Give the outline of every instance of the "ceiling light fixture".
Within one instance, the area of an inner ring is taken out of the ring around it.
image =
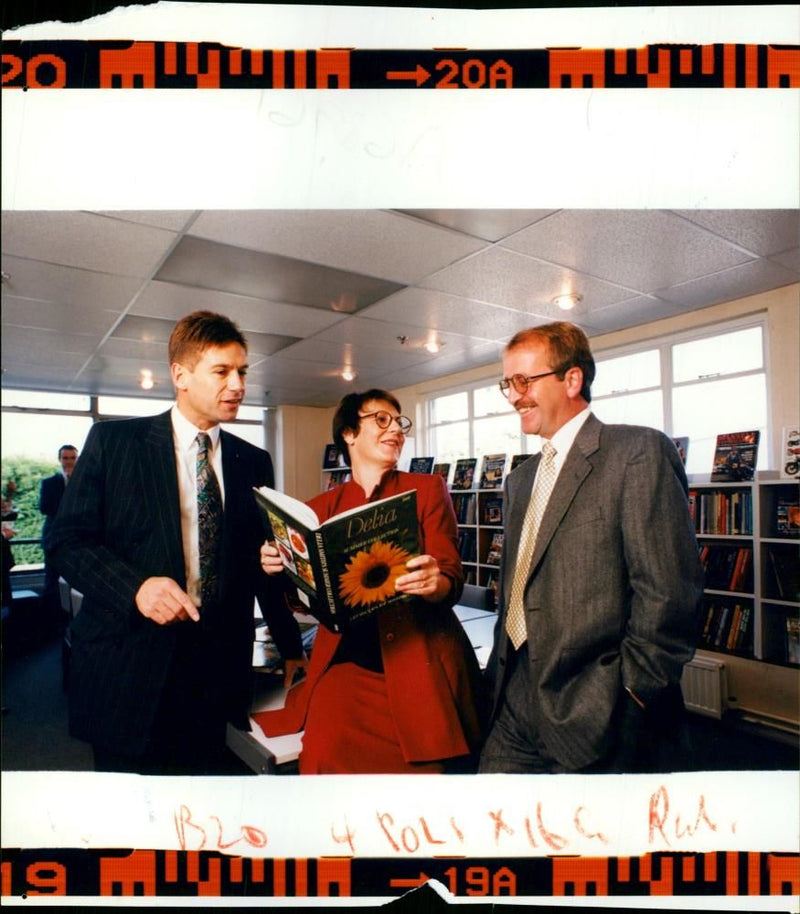
[[[583,296],[577,293],[564,293],[552,299],[552,303],[556,305],[563,310],[570,310],[583,300]]]
[[[340,376],[344,380],[349,382],[355,380],[357,376],[356,372],[350,367],[345,367],[341,372]]]
[[[139,386],[144,390],[151,390],[155,385],[152,371],[148,369],[142,369],[140,372]]]
[[[439,341],[434,338],[430,338],[425,344],[425,348],[429,353],[434,354],[439,352],[443,348],[445,344]]]

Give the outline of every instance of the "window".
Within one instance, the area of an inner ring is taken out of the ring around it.
[[[758,428],[761,433],[758,468],[769,466],[768,401],[765,320],[749,318],[728,325],[705,328],[624,348],[595,352],[597,374],[592,387],[592,410],[603,422],[644,425],[660,429],[671,437],[688,437],[687,473],[710,474],[717,434]],[[541,449],[538,437],[521,435],[518,417],[493,382],[479,382],[465,390],[443,392],[427,398],[427,452],[446,463],[467,456],[481,457],[491,453],[531,453]]]
[[[459,457],[474,456],[480,459],[487,454],[502,453],[509,455],[526,452],[524,438],[520,430],[520,422],[516,412],[512,409],[494,381],[489,385],[484,384],[460,391],[432,397],[427,401],[428,413],[427,442],[428,452],[436,456],[437,461],[454,463]]]
[[[93,422],[99,419],[155,415],[169,409],[174,401],[149,397],[92,397],[84,395],[2,389],[2,485],[12,478],[18,486],[14,501],[19,517],[14,523],[16,534],[12,542],[16,564],[20,566],[44,562],[39,540],[44,519],[38,508],[39,485],[42,479],[58,470],[57,453],[62,444],[71,444],[81,451]],[[241,406],[236,423],[227,423],[222,427],[261,448],[265,446],[265,408],[255,406]]]
[[[688,437],[687,473],[710,474],[717,434],[757,429],[762,433],[757,468],[767,467],[769,461],[768,408],[764,325],[759,321],[745,326],[729,325],[728,329],[715,328],[653,342],[626,351],[596,354],[597,375],[593,388],[593,412],[605,422],[648,425],[660,429],[672,437]]]

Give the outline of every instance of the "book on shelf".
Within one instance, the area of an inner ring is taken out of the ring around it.
[[[778,544],[767,547],[772,579],[772,598],[792,602],[800,602],[800,558],[796,547],[782,544]]]
[[[460,458],[456,461],[453,480],[451,487],[453,489],[470,489],[473,485],[475,471],[477,463],[477,458]]]
[[[707,544],[700,549],[700,557],[705,573],[705,589],[741,592],[750,592],[752,588],[752,548],[713,544]]]
[[[751,606],[745,603],[711,600],[706,603],[703,629],[700,639],[700,646],[712,649],[748,654],[752,654],[752,639],[750,630]]]
[[[532,454],[517,454],[512,456],[510,467],[510,471],[512,471],[532,456]]]
[[[682,463],[685,465],[688,452],[689,442],[688,436],[680,436],[672,439],[675,445]]]
[[[491,565],[500,565],[501,561],[504,538],[504,533],[498,532],[494,532],[492,536],[489,546],[484,564]]]
[[[327,483],[325,487],[326,491],[332,489],[345,482],[351,480],[351,469],[346,468],[329,471],[326,475],[327,477]]]
[[[800,427],[796,426],[788,426],[783,428],[782,433],[782,449],[780,463],[781,477],[786,478],[795,479],[800,478]]]
[[[267,527],[278,548],[286,572],[298,589],[298,594],[308,600],[309,612],[333,632],[340,632],[384,607],[409,598],[395,590],[394,581],[406,572],[405,563],[419,553],[419,534],[416,510],[416,490],[411,490],[346,511],[321,523],[313,510],[303,502],[268,487],[260,487],[253,490]]]
[[[458,525],[474,525],[476,522],[476,500],[475,493],[456,492],[451,494],[451,499],[456,517]]]
[[[323,470],[334,470],[340,468],[346,467],[343,454],[341,454],[337,446],[333,443],[329,443],[325,447],[322,466]]]
[[[733,433],[721,434],[717,436],[711,476],[711,482],[726,482],[749,481],[753,479],[755,472],[760,434],[759,430],[752,430]]]
[[[689,511],[695,525],[696,532],[704,534],[743,535],[752,535],[753,528],[752,492],[748,489],[702,490],[691,488],[689,492]]]
[[[459,556],[462,561],[471,564],[476,564],[476,529],[459,529],[458,534],[458,544]]]
[[[410,460],[408,472],[413,473],[417,473],[428,474],[432,473],[434,465],[434,457],[414,457]]]
[[[491,495],[485,497],[482,503],[482,512],[481,523],[485,525],[502,525],[503,521],[503,498],[499,495]]]
[[[786,656],[787,662],[795,664],[800,664],[800,617],[794,616],[787,616],[786,621]]]
[[[449,462],[444,462],[440,463],[435,463],[431,473],[442,476],[447,484],[451,466]]]
[[[775,532],[778,537],[796,537],[800,535],[800,499],[797,494],[793,496],[787,496],[779,495],[776,500],[775,513]]]
[[[500,488],[502,484],[506,460],[506,454],[494,454],[492,455],[485,455],[483,459],[480,483],[480,488],[488,489],[495,488]]]

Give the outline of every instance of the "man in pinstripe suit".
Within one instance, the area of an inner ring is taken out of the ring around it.
[[[643,772],[682,768],[688,763],[680,681],[683,665],[692,657],[698,632],[702,574],[688,509],[686,476],[674,443],[655,428],[602,424],[589,410],[595,365],[585,333],[569,322],[556,322],[518,332],[506,346],[500,386],[520,416],[523,432],[545,438],[541,455],[524,462],[506,478],[504,499],[505,539],[500,582],[500,613],[487,671],[494,690],[492,726],[479,763],[482,773]]]
[[[69,690],[70,732],[93,745],[97,770],[174,774],[222,773],[226,770],[224,740],[227,719],[246,729],[250,696],[254,596],[258,601],[291,676],[304,663],[299,630],[280,589],[261,571],[258,550],[265,536],[250,487],[274,484],[270,455],[218,427],[235,419],[245,391],[247,344],[239,329],[227,317],[200,310],[181,319],[172,331],[168,354],[177,403],[169,412],[153,417],[94,424],[45,546],[51,560],[68,582],[84,594],[82,609],[73,622]],[[209,460],[217,478],[222,504],[218,536],[218,569],[212,594],[201,597],[197,481],[198,432],[210,436]]]

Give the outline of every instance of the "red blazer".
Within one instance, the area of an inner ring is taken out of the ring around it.
[[[444,481],[439,475],[410,474],[391,470],[386,474],[371,501],[416,488],[422,553],[436,556],[442,572],[453,581],[448,599],[437,605],[420,599],[385,608],[377,617],[384,672],[390,705],[405,761],[413,762],[451,758],[470,753],[480,745],[483,733],[481,676],[473,650],[452,609],[463,589],[463,573],[458,551],[456,519]],[[291,692],[285,710],[260,713],[254,718],[269,736],[302,730],[311,694],[333,658],[341,637],[320,626],[312,653],[306,682]],[[309,501],[321,521],[368,501],[359,485],[352,480]]]

